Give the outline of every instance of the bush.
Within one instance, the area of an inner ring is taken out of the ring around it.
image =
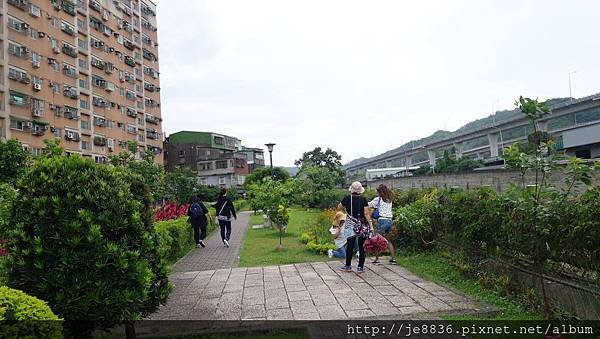
[[[158,237],[158,250],[160,257],[165,259],[169,263],[173,263],[186,254],[194,245],[193,230],[186,217],[181,217],[177,219],[162,221],[155,223],[155,227]]]
[[[0,289],[0,319],[3,323],[0,327],[0,336],[6,338],[28,337],[47,338],[61,338],[62,326],[57,316],[52,311],[45,302],[21,291],[2,286]]]
[[[175,202],[166,202],[156,211],[154,217],[156,221],[170,220],[179,218],[183,216],[187,216],[188,204],[179,205]]]
[[[438,191],[432,191],[414,202],[414,203],[397,208],[394,214],[394,221],[397,226],[392,235],[392,239],[403,247],[422,248],[428,247],[435,239],[435,233],[432,219],[437,211],[438,206]]]
[[[123,322],[136,319],[156,309],[159,303],[165,301],[170,290],[166,268],[158,253],[157,237],[152,224],[152,214],[148,189],[139,176],[133,175],[124,169],[102,166],[78,156],[40,158],[16,186],[18,193],[12,212],[14,222],[10,225],[9,236],[10,264],[9,285],[48,301],[57,314],[70,322],[66,324],[68,334],[87,335],[97,327],[108,328]]]
[[[316,243],[315,241],[311,241],[307,243],[307,249],[317,254],[327,254],[328,250],[332,249],[335,250],[336,248],[335,244],[329,243],[330,244],[324,243]]]

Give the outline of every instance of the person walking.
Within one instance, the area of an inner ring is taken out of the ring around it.
[[[227,197],[227,189],[223,188],[220,191],[219,196],[216,203],[211,206],[216,209],[217,213],[217,220],[219,224],[221,237],[225,247],[230,247],[229,243],[231,234],[231,219],[232,215],[236,220],[237,218],[235,208],[233,203],[229,197]]]
[[[196,244],[196,248],[200,247],[206,247],[204,240],[206,238],[208,219],[206,215],[209,211],[202,201],[202,197],[198,195],[192,195],[189,202],[189,206],[187,212],[189,219],[188,219],[194,230],[194,239]]]
[[[377,189],[378,196],[368,203],[369,207],[377,209],[378,216],[377,221],[377,233],[383,236],[387,241],[387,245],[391,256],[389,263],[396,266],[395,249],[390,238],[392,227],[393,214],[392,213],[392,203],[394,196],[394,194],[386,185],[380,184]],[[374,260],[370,262],[376,265],[380,264],[379,259],[381,253],[377,253]]]
[[[366,223],[372,228],[372,224],[369,213],[368,202],[366,198],[362,196],[364,189],[360,182],[354,182],[349,188],[350,194],[344,197],[338,206],[338,210],[344,208],[347,214],[357,219],[361,222]],[[345,265],[340,269],[347,272],[351,272],[352,270],[351,262],[354,253],[355,241],[358,240],[359,262],[358,261],[357,273],[364,273],[365,252],[363,246],[366,239],[357,235],[355,235],[347,238],[346,251],[346,258]],[[346,220],[345,226],[348,227],[348,220]]]

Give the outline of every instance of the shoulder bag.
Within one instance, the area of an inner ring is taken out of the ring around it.
[[[353,213],[352,194],[350,197],[350,201],[351,213],[347,216],[346,221],[346,227],[350,227],[354,230],[355,235],[365,239],[369,238],[371,235],[371,229],[369,225],[358,218],[353,217]]]
[[[375,209],[372,213],[371,218],[375,220],[379,219],[380,215],[379,213],[379,209],[381,201],[381,197],[379,197],[378,203],[376,208]]]
[[[228,200],[227,199],[224,203],[217,216],[217,219],[223,221],[229,221],[229,217],[222,215],[221,214],[224,208],[228,202]]]

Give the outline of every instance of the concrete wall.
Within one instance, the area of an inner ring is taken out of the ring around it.
[[[535,183],[535,177],[534,173],[529,173],[523,180],[519,172],[503,170],[491,170],[489,171],[474,172],[459,174],[444,174],[387,179],[372,181],[366,185],[373,190],[381,184],[383,184],[391,188],[407,190],[413,188],[445,188],[458,187],[468,189],[485,186],[488,186],[499,192],[507,191],[511,184],[515,184],[521,187],[524,185],[531,185]],[[549,181],[558,187],[563,187],[563,176],[559,173],[554,173]],[[600,185],[598,179],[595,184]]]

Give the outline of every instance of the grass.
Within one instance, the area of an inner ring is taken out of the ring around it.
[[[282,240],[284,249],[281,253],[275,250],[279,244],[279,232],[275,229],[248,229],[241,253],[240,258],[240,266],[245,267],[279,265],[308,262],[323,261],[328,260],[327,256],[314,254],[306,249],[306,245],[300,242],[301,228],[318,214],[318,211],[292,210],[290,213],[290,220]]]
[[[428,253],[402,253],[396,256],[398,264],[406,268],[415,274],[421,277],[446,286],[454,288],[476,299],[497,307],[498,313],[491,316],[479,315],[447,316],[443,318],[449,320],[471,320],[478,319],[501,320],[543,320],[543,315],[532,312],[527,305],[513,297],[508,297],[497,291],[488,289],[484,287],[475,279],[466,277],[459,271],[448,263],[442,256],[440,252],[430,252]]]
[[[260,225],[264,222],[262,213],[260,213],[255,215],[253,214],[251,215],[250,220],[250,225]]]

